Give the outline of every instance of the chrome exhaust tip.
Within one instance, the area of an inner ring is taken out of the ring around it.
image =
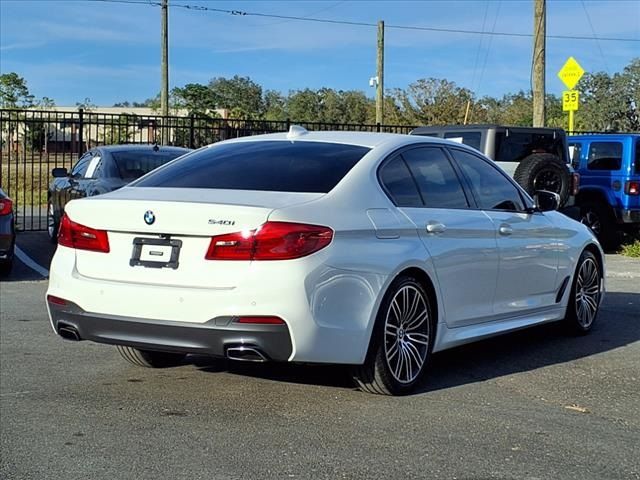
[[[76,341],[80,341],[81,339],[78,332],[75,327],[65,325],[58,327],[58,334],[63,338],[67,340]]]
[[[254,347],[246,346],[239,346],[235,347],[231,347],[226,350],[226,355],[228,359],[240,361],[255,362],[267,362],[268,358],[261,351]]]

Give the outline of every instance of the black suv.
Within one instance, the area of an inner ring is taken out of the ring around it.
[[[455,125],[420,127],[411,131],[410,135],[434,136],[459,142],[475,148],[494,161],[511,176],[532,196],[536,190],[545,190],[557,193],[560,197],[560,204],[565,214],[577,218],[577,209],[572,208],[579,184],[579,176],[573,170],[570,163],[565,132],[561,129],[505,126],[490,124],[488,125]]]

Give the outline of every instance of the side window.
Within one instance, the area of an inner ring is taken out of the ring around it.
[[[621,142],[592,142],[590,145],[587,160],[587,170],[605,170],[609,171],[614,170],[620,170],[622,163],[622,156],[623,146]]]
[[[398,156],[383,165],[379,174],[379,178],[381,183],[388,193],[395,205],[399,207],[423,207],[423,203],[410,172],[402,157]]]
[[[71,176],[77,178],[84,177],[86,173],[90,160],[93,156],[93,152],[88,152],[83,155],[77,162],[71,171]]]
[[[495,210],[524,211],[524,204],[521,196],[518,190],[500,171],[478,156],[456,149],[451,149],[452,154],[467,178],[471,186],[475,198],[480,208],[484,210]]]
[[[450,162],[441,148],[433,147],[423,147],[409,150],[401,153],[415,179],[426,207],[435,208],[468,208],[469,206],[459,179]]]
[[[481,149],[481,132],[446,132],[443,138],[462,143],[480,151]]]
[[[636,175],[640,175],[640,140],[638,140],[635,145],[635,157],[634,172]]]

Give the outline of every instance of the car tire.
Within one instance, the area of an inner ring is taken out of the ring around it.
[[[57,244],[57,237],[59,228],[59,224],[56,220],[54,207],[52,203],[48,201],[47,210],[47,232],[50,243]]]
[[[183,362],[186,355],[184,354],[143,350],[127,346],[122,346],[118,345],[116,347],[121,356],[130,363],[137,366],[149,368],[165,368],[179,365]]]
[[[13,259],[8,259],[10,260],[5,260],[0,262],[0,276],[4,277],[9,276],[13,268]]]
[[[361,365],[352,367],[352,376],[359,389],[370,393],[388,395],[402,395],[410,393],[421,380],[431,355],[435,333],[435,324],[430,297],[421,283],[411,276],[402,276],[393,281],[384,298],[378,312],[365,363]]]
[[[609,250],[617,248],[620,242],[620,232],[618,231],[613,213],[609,207],[600,203],[590,202],[580,206],[580,222],[589,227],[597,238],[604,249]]]
[[[565,325],[571,334],[583,335],[589,332],[592,328],[595,322],[599,308],[602,295],[602,284],[603,278],[602,269],[596,257],[592,252],[585,250],[581,255],[576,268],[570,294],[569,302],[564,320]]]
[[[568,166],[562,162],[559,158],[554,155],[546,153],[528,155],[519,164],[514,173],[514,180],[525,189],[526,192],[533,196],[537,190],[547,190],[556,193],[560,196],[560,207],[564,206],[569,199],[571,187],[571,175]]]

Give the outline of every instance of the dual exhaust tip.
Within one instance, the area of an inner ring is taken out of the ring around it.
[[[264,363],[268,361],[267,356],[258,349],[250,346],[237,346],[235,347],[229,347],[226,351],[226,355],[228,359],[239,361]],[[74,341],[80,341],[81,338],[76,328],[68,324],[60,323],[58,326],[58,332],[61,337],[67,340]]]

